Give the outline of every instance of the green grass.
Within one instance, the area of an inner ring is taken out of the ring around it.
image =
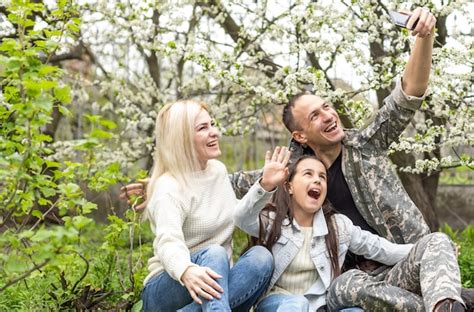
[[[470,225],[466,227],[463,231],[454,231],[449,225],[445,224],[441,229],[441,231],[447,234],[453,241],[459,245],[460,249],[460,253],[458,258],[458,262],[460,267],[461,275],[461,279],[463,287],[470,288],[474,287],[474,227]]]

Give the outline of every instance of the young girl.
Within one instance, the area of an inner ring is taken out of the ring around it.
[[[143,311],[206,311],[210,310],[227,311],[248,311],[252,305],[263,292],[271,276],[273,265],[273,260],[270,252],[261,246],[248,250],[230,269],[231,243],[232,233],[234,229],[232,214],[237,201],[229,180],[225,166],[215,159],[221,154],[219,147],[219,134],[210,117],[206,105],[193,101],[180,101],[163,107],[158,115],[156,125],[156,152],[153,172],[148,188],[150,198],[145,212],[155,236],[154,243],[154,256],[148,260],[149,273],[144,282],[145,286],[142,293]]]
[[[385,281],[399,287],[407,289],[408,298],[400,298],[401,304],[397,307],[387,307],[380,304],[379,298],[372,298],[358,302],[347,302],[347,306],[359,306],[368,311],[403,310],[403,300],[419,300],[420,307],[428,311],[464,311],[460,294],[460,276],[452,244],[446,236],[438,233],[430,234],[415,245],[409,244],[403,245],[391,243],[385,239],[357,227],[344,215],[334,214],[326,201],[327,183],[327,172],[322,162],[314,156],[304,156],[297,160],[286,168],[290,155],[286,149],[277,147],[272,155],[267,151],[262,179],[253,186],[236,208],[234,218],[236,225],[257,239],[258,243],[272,251],[275,261],[275,269],[266,293],[256,306],[256,311],[315,311],[326,306],[326,294],[333,279],[341,274],[341,267],[348,250],[387,265],[396,265],[385,275]],[[446,266],[434,268],[430,266],[432,257],[444,257]],[[396,281],[399,274],[410,274],[412,283],[401,285]],[[329,305],[330,312],[342,307]],[[429,273],[423,272],[426,267],[430,269]],[[346,290],[347,294],[356,290]],[[273,194],[273,201],[268,202]]]

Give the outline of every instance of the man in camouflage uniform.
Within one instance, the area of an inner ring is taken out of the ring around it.
[[[338,212],[345,214],[357,225],[364,229],[398,243],[414,243],[419,241],[406,260],[391,268],[384,267],[370,261],[352,256],[344,264],[345,269],[357,268],[346,272],[334,281],[328,294],[328,304],[331,310],[357,305],[369,311],[397,310],[407,311],[432,310],[436,302],[432,302],[431,298],[448,298],[461,302],[459,269],[456,259],[446,254],[453,254],[452,246],[436,245],[440,235],[432,235],[421,240],[430,231],[421,213],[405,191],[387,155],[390,144],[397,139],[409,123],[425,97],[430,70],[433,38],[431,33],[436,20],[428,10],[419,8],[413,12],[409,25],[420,17],[414,33],[418,35],[403,77],[396,85],[373,120],[365,128],[354,130],[342,130],[338,114],[320,97],[306,93],[297,94],[284,108],[283,121],[293,137],[290,148],[294,160],[305,154],[316,154],[328,167],[328,197]],[[234,174],[231,179],[238,194],[244,194],[255,179],[256,171],[245,174]],[[442,274],[449,274],[454,283],[442,287],[431,285]],[[434,261],[427,263],[423,262],[424,254],[439,253],[439,257],[433,257]],[[412,286],[421,284],[421,288]]]
[[[429,234],[429,229],[421,213],[405,191],[387,155],[388,146],[399,136],[411,119],[424,98],[408,96],[401,90],[401,83],[398,83],[390,96],[385,99],[385,103],[371,123],[361,130],[344,130],[344,137],[340,143],[340,151],[336,156],[341,163],[341,170],[354,205],[367,224],[354,224],[397,243],[416,243],[407,259],[392,267],[381,266],[362,258],[353,259],[345,263],[346,272],[334,280],[329,290],[327,301],[330,312],[347,307],[359,306],[368,311],[423,311],[432,311],[434,306],[439,300],[449,298],[462,303],[460,296],[460,274],[452,243],[444,234],[438,233]],[[331,164],[318,150],[317,146],[310,147],[311,143],[303,145],[293,139],[290,145],[293,160],[304,154],[317,154],[325,163],[328,168],[328,197],[334,204],[338,199],[330,196],[343,196],[343,187],[332,185],[334,175]],[[256,171],[234,173],[231,177],[234,189],[242,196],[260,175],[260,170]],[[313,95],[304,94],[299,97],[304,102],[311,103],[313,99],[320,103],[319,116],[328,115],[325,128],[331,127],[336,120],[337,113],[333,109],[324,108],[325,101]],[[293,104],[296,111],[299,107],[301,102],[297,100]],[[335,204],[335,210],[352,217],[347,211],[340,211]],[[312,114],[311,110],[303,109],[303,115]],[[448,274],[450,278],[442,278]]]

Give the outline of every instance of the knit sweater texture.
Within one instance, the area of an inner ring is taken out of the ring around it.
[[[185,187],[181,186],[173,176],[165,174],[158,178],[154,185],[151,197],[146,211],[152,230],[155,235],[153,246],[155,254],[148,261],[149,274],[144,281],[145,285],[150,278],[164,271],[182,284],[181,277],[188,267],[192,265],[191,254],[213,244],[217,244],[226,248],[230,260],[232,252],[231,241],[234,228],[233,219],[233,210],[237,203],[236,197],[230,183],[225,165],[218,160],[209,160],[205,170],[189,175],[189,184]]]

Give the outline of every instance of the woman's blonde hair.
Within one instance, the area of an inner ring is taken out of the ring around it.
[[[200,166],[197,155],[194,143],[195,127],[195,122],[198,115],[202,110],[208,111],[208,107],[205,103],[192,100],[181,100],[165,105],[160,111],[156,119],[155,134],[155,141],[156,139],[154,164],[147,191],[147,198],[151,199],[154,183],[162,175],[166,173],[170,175],[177,180],[180,185],[184,188],[188,183],[188,179],[189,175],[200,170]]]

